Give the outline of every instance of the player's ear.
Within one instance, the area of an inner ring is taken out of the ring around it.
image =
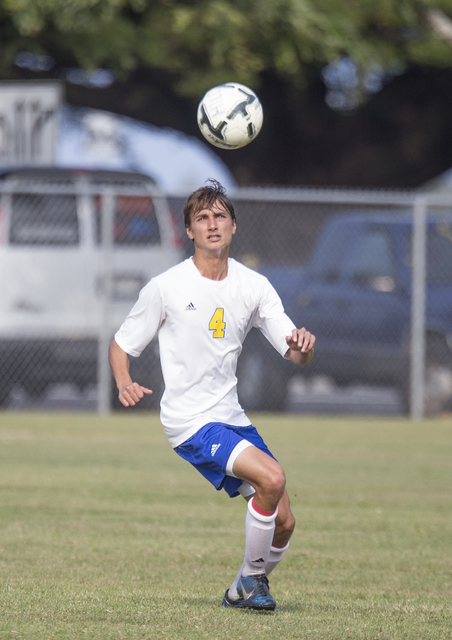
[[[232,234],[235,234],[237,226],[235,218],[232,222]]]
[[[188,236],[191,240],[194,240],[194,236],[192,231],[190,227],[186,227],[186,232]]]

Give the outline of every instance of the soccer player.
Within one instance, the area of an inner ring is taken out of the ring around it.
[[[252,327],[258,327],[280,355],[298,365],[307,365],[313,357],[315,336],[304,328],[297,329],[285,313],[279,297],[266,278],[229,257],[229,248],[237,227],[234,209],[221,184],[212,179],[209,185],[200,188],[189,196],[184,206],[185,231],[194,244],[194,255],[151,280],[142,290],[138,300],[111,342],[109,356],[121,403],[126,407],[134,406],[151,390],[132,380],[129,373],[129,355],[137,357],[157,333],[165,388],[161,403],[161,421],[168,440],[178,454],[190,463],[219,490],[224,488],[231,498],[240,494],[248,501],[245,522],[246,539],[244,561],[235,579],[224,595],[222,606],[263,610],[275,610],[275,601],[269,591],[267,577],[283,557],[295,525],[286,489],[284,470],[273,456],[238,402],[236,368],[244,339]]]

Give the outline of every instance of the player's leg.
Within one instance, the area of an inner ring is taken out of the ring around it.
[[[260,510],[270,513],[275,512],[284,493],[285,489],[285,476],[284,471],[280,464],[273,458],[254,446],[249,446],[241,451],[236,458],[232,466],[232,471],[235,476],[249,483],[255,490],[255,494],[253,497],[253,504]]]
[[[283,558],[285,552],[289,545],[289,541],[295,526],[295,519],[290,509],[290,503],[289,498],[286,489],[278,505],[278,514],[275,520],[275,530],[267,562],[265,564],[264,570],[267,577],[276,567]],[[244,568],[244,563],[236,576],[227,593],[231,606],[240,598],[236,589]],[[254,490],[248,483],[244,484],[240,491],[248,502],[254,494]]]
[[[276,604],[269,591],[268,582],[265,570],[266,565],[268,564],[275,530],[275,522],[277,515],[277,509],[273,512],[265,512],[253,506],[254,498],[248,500],[248,506],[245,521],[245,551],[243,563],[232,585],[226,592],[223,602],[224,606],[229,606],[267,610],[275,609]]]
[[[252,446],[245,449],[237,456],[232,468],[234,475],[244,480],[255,489],[255,495],[245,497],[249,500],[245,524],[246,534],[246,544],[244,564],[242,568],[242,576],[246,577],[254,575],[266,574],[266,568],[272,548],[281,549],[286,546],[293,530],[293,517],[290,510],[290,505],[285,488],[285,476],[282,468],[277,461],[256,447]]]
[[[256,474],[256,470],[249,463],[258,460],[257,473],[265,475],[265,480],[268,480],[271,474],[275,472],[275,465],[279,474],[285,481],[284,472],[280,466],[274,459],[254,447],[249,447],[240,454],[234,462],[232,469],[235,475],[245,480],[246,484],[245,490],[241,489],[239,490],[248,502],[253,496],[258,505],[262,507],[264,505],[271,508],[274,505],[269,502],[268,494],[265,494],[266,486]],[[272,546],[281,549],[287,545],[293,533],[295,525],[295,519],[290,508],[290,500],[284,485],[283,494],[277,503],[278,513],[275,522],[275,529],[272,542]],[[270,496],[278,492],[278,485],[274,484],[270,492]],[[251,474],[255,476],[255,480],[251,480]],[[249,479],[244,479],[245,474]],[[246,470],[242,469],[245,464]]]
[[[265,574],[268,576],[276,567],[283,558],[285,552],[289,546],[289,542],[295,527],[295,519],[290,508],[290,501],[286,489],[278,505],[278,514],[275,523],[275,531],[270,551],[267,562],[265,566]]]
[[[265,565],[264,569],[267,576],[271,573],[283,558],[285,552],[289,546],[289,542],[295,527],[295,519],[291,511],[289,498],[286,489],[278,505],[278,514],[275,520],[275,529],[268,559]],[[237,585],[244,566],[243,564],[230,588],[229,593],[232,598],[237,598]],[[249,501],[253,494],[252,486],[250,491],[244,495],[245,499]]]
[[[283,553],[283,547],[278,546],[290,538],[291,516],[288,500],[285,496],[285,477],[283,469],[273,457],[254,427],[234,427],[220,423],[208,423],[193,436],[175,449],[176,453],[189,462],[218,489],[224,488],[232,498],[239,493],[249,499],[246,520],[246,550],[243,568],[240,573],[242,602],[231,603],[227,591],[224,600],[226,606],[243,606],[247,608],[272,609],[276,606],[268,590],[268,584],[265,572],[270,566],[273,541],[275,553]],[[281,516],[278,517],[278,505],[281,501]],[[244,493],[243,488],[248,485],[249,492]],[[230,595],[237,597],[237,590]]]
[[[272,543],[276,548],[281,548],[287,545],[293,533],[295,526],[295,519],[291,510],[289,497],[286,490],[278,504],[278,515],[275,521],[275,534]]]
[[[232,468],[233,474],[251,485],[255,490],[255,495],[247,496],[248,506],[245,523],[246,537],[245,558],[239,574],[236,578],[225,596],[225,604],[231,606],[243,606],[261,609],[275,609],[275,602],[269,592],[266,574],[266,566],[274,568],[277,563],[274,558],[269,562],[273,544],[275,544],[273,555],[284,553],[280,545],[286,546],[293,528],[289,502],[286,497],[284,471],[277,461],[256,447],[250,446],[240,452],[234,462]],[[282,515],[278,518],[278,503],[281,503]],[[278,528],[275,527],[278,519]]]

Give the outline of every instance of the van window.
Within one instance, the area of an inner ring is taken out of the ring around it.
[[[153,202],[151,198],[147,196],[117,196],[115,200],[114,245],[148,245],[160,243],[160,233]],[[96,205],[95,209],[97,242],[100,243],[102,219],[101,213],[102,207],[102,196],[98,196],[95,200]]]
[[[79,230],[75,197],[70,195],[14,194],[12,198],[12,209],[10,231],[10,242],[14,245],[64,246],[79,244]]]

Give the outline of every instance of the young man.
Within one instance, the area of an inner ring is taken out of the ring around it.
[[[184,212],[186,231],[194,246],[194,256],[151,280],[143,289],[137,302],[110,344],[110,362],[119,392],[119,399],[125,407],[133,406],[151,391],[130,378],[128,354],[138,357],[157,332],[165,389],[161,402],[161,421],[169,441],[178,454],[193,465],[219,490],[224,488],[231,497],[241,494],[248,502],[245,524],[246,540],[244,561],[234,581],[225,594],[222,606],[273,611],[275,602],[269,591],[267,576],[283,557],[295,525],[286,490],[284,470],[272,455],[238,403],[236,365],[244,340],[251,327],[258,327],[281,355],[299,366],[309,363],[313,356],[315,337],[305,329],[297,329],[285,314],[279,297],[266,278],[229,258],[229,248],[236,229],[235,212],[221,185],[212,180],[210,185],[197,190],[185,201]]]

